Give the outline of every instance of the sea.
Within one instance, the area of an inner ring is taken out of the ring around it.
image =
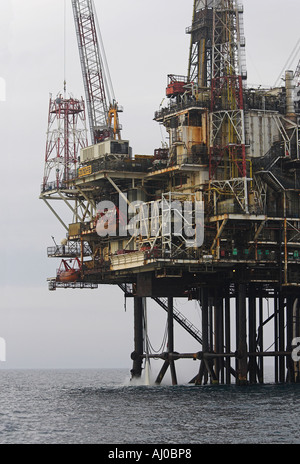
[[[0,375],[0,444],[93,444],[106,445],[106,452],[118,453],[130,444],[132,449],[136,445],[173,446],[184,445],[184,450],[193,445],[216,444],[300,444],[299,423],[300,385],[278,385],[271,382],[267,384],[242,387],[214,385],[195,386],[188,383],[174,386],[166,384],[158,386],[144,381],[132,383],[127,369],[46,369],[6,370],[2,369]]]

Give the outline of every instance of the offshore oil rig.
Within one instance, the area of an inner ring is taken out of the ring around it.
[[[275,382],[300,382],[300,365],[297,347],[300,341],[300,130],[300,64],[295,71],[286,70],[283,85],[272,88],[249,88],[247,81],[242,3],[236,0],[194,0],[192,26],[185,31],[190,37],[188,72],[186,76],[169,74],[166,92],[167,104],[156,112],[154,118],[167,131],[169,143],[155,150],[153,155],[134,156],[129,141],[122,139],[118,113],[123,110],[116,101],[112,88],[101,36],[98,30],[95,8],[92,0],[72,0],[86,100],[59,95],[50,99],[44,175],[40,198],[46,203],[65,229],[67,237],[59,244],[48,248],[48,256],[62,260],[56,276],[48,279],[50,291],[62,288],[93,288],[107,284],[119,286],[126,298],[132,298],[134,303],[134,341],[132,379],[141,377],[144,364],[153,356],[162,364],[155,382],[160,385],[169,367],[173,385],[177,383],[176,360],[186,358],[198,361],[192,382],[199,385],[208,383],[243,384],[265,383],[265,358],[273,360]],[[167,312],[168,343],[165,352],[153,355],[145,349],[145,300],[150,297]],[[199,344],[199,351],[192,353],[178,353],[174,344],[174,323],[179,323]],[[201,327],[195,327],[173,304],[177,298],[196,300],[201,308]],[[70,209],[71,219],[67,224],[52,204],[63,201]],[[271,349],[263,343],[266,329],[273,334]],[[87,142],[86,112],[91,136],[91,144]],[[264,310],[266,302],[270,309],[267,318]]]

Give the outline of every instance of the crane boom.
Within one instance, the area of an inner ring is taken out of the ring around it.
[[[103,47],[101,38],[97,33],[97,28],[96,15],[93,3],[93,0],[72,0],[72,4],[78,45],[84,85],[86,97],[86,103],[91,135],[92,145],[109,138],[120,138],[120,126],[118,120],[118,107],[115,101],[111,99],[111,94],[108,82],[109,76],[109,72],[105,72],[105,65],[106,61]]]

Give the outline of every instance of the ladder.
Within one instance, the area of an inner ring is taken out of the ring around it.
[[[179,310],[174,307],[173,310],[173,316],[176,321],[196,340],[202,345],[202,341],[201,334],[199,330],[196,326],[183,315]],[[132,297],[133,295],[131,292],[131,284],[118,284],[119,288],[124,292],[125,297]],[[167,312],[168,312],[168,308],[167,299],[156,297],[152,297],[153,300]]]
[[[179,310],[174,307],[173,310],[174,319],[195,339],[201,344],[202,344],[202,340],[200,331],[198,330],[196,326],[185,317]],[[168,313],[168,309],[167,300],[162,298],[156,297],[152,297],[153,300],[157,303]]]

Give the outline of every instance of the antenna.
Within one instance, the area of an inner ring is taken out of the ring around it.
[[[66,77],[66,73],[67,49],[67,11],[66,0],[64,0],[64,97],[66,98],[67,81]]]

